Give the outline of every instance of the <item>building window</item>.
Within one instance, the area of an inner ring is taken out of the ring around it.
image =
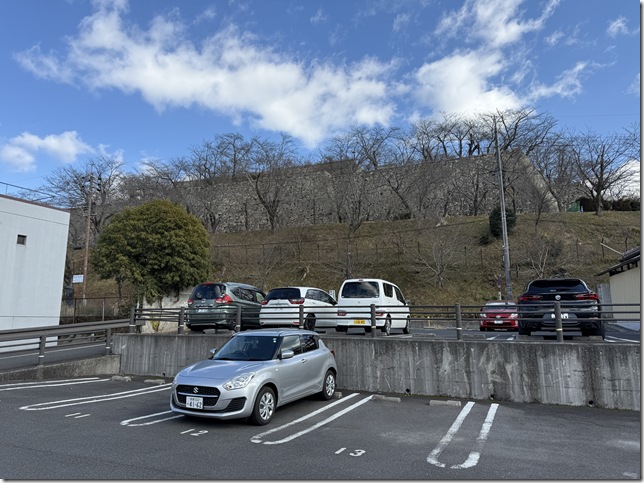
[[[26,241],[27,237],[26,235],[19,235],[21,234],[17,235],[17,244],[20,245],[26,245]]]

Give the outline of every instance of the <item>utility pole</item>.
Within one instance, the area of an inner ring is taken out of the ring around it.
[[[92,172],[89,177],[89,185],[87,205],[86,237],[85,238],[84,264],[83,269],[83,283],[82,296],[84,303],[86,299],[87,276],[88,274],[89,244],[91,221],[92,200],[93,196],[93,183],[94,177]]]
[[[513,294],[511,278],[510,265],[509,244],[508,239],[506,215],[502,164],[498,141],[498,136],[496,119],[493,115],[495,144],[498,164],[499,182],[500,209],[501,213],[502,237],[504,266],[506,285],[506,300],[513,300]]]

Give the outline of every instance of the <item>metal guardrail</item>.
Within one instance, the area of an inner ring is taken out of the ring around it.
[[[85,346],[99,342],[104,343],[106,354],[111,354],[111,345],[112,331],[116,329],[126,329],[131,333],[137,331],[137,327],[144,324],[144,321],[134,321],[130,319],[118,320],[35,327],[5,330],[0,330],[0,350],[4,352],[32,351],[37,349],[39,354],[38,365],[43,363],[47,349],[63,345],[67,347],[74,346]]]
[[[453,328],[456,332],[457,340],[461,340],[462,330],[467,329],[478,328],[482,309],[482,305],[467,305],[456,304],[439,306],[409,306],[411,322],[425,324],[427,328],[431,328],[432,324],[437,328]],[[131,316],[131,324],[141,325],[147,322],[170,322],[177,323],[178,334],[183,334],[188,317],[187,309],[182,307],[170,309],[132,309]],[[625,322],[640,322],[641,315],[640,304],[599,304],[597,315],[604,323]],[[371,322],[365,326],[370,327],[372,336],[376,335],[376,321],[378,312],[400,309],[400,306],[379,306],[373,305],[367,306],[336,305],[333,310],[345,310],[350,311],[353,317],[360,317]],[[531,312],[533,316],[551,314],[555,322],[558,340],[563,340],[563,322],[565,318],[566,310],[572,311],[573,303],[555,302],[551,305],[545,304],[538,306],[540,310]],[[310,305],[299,305],[297,309],[284,309],[282,313],[285,319],[292,320],[297,318],[299,325],[291,327],[298,328],[304,328],[307,309],[314,311],[320,308]],[[238,305],[236,313],[230,315],[222,312],[219,318],[233,322],[234,317],[236,327],[240,328],[242,316],[241,307]],[[400,320],[401,317],[392,312],[391,320]],[[257,319],[258,315],[252,316],[245,315],[246,318],[253,317]],[[520,318],[516,320],[529,320]]]
[[[18,329],[0,330],[0,351],[5,352],[38,350],[39,357],[38,364],[42,364],[47,350],[53,347],[94,344],[98,342],[104,343],[106,355],[111,353],[112,330],[125,329],[130,333],[139,332],[141,326],[151,323],[169,322],[177,325],[177,332],[183,335],[187,317],[186,307],[179,308],[132,308],[129,319],[34,327]],[[425,328],[446,328],[456,330],[456,339],[461,341],[463,329],[478,328],[481,306],[455,304],[450,306],[410,306],[410,320],[416,324],[426,324]],[[640,304],[600,304],[599,316],[604,323],[627,322],[641,322]],[[370,322],[371,336],[376,337],[376,313],[389,308],[399,308],[399,306],[338,306],[333,309],[346,309]],[[543,306],[543,314],[553,313],[556,325],[557,341],[563,341],[563,332],[562,315],[566,309],[566,304],[557,302],[551,306]],[[298,317],[299,327],[304,327],[306,308],[314,309],[313,306],[300,305],[296,310],[284,313],[285,317]],[[242,315],[239,306],[237,312],[229,317],[235,317],[235,326],[240,327]],[[399,320],[394,313],[392,320]]]

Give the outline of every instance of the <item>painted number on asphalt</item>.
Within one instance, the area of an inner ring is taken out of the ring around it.
[[[183,431],[179,434],[189,434],[192,436],[200,436],[209,432],[206,430],[200,430],[198,431],[193,428],[190,429],[185,431]]]
[[[354,457],[361,456],[365,453],[366,453],[366,450],[358,449],[356,449],[348,453],[349,455]],[[341,448],[335,452],[335,454],[339,454],[343,453],[346,449],[347,448]]]

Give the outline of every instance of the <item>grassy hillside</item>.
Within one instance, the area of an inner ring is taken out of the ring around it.
[[[243,232],[212,235],[214,265],[210,280],[240,281],[256,285],[266,290],[282,285],[307,285],[337,291],[345,275],[384,278],[398,284],[409,299],[416,305],[476,304],[497,297],[498,292],[506,293],[501,240],[490,236],[488,216],[447,218],[444,223],[421,221],[367,222],[361,226],[349,244],[347,226],[335,224],[282,229],[274,232]],[[621,253],[640,244],[641,212],[604,212],[600,217],[590,213],[560,213],[543,215],[538,222],[534,214],[519,215],[516,224],[509,237],[512,284],[514,299],[521,293],[526,283],[541,276],[571,276],[583,278],[593,287],[608,280],[607,274],[597,278],[597,273],[617,263]],[[95,296],[117,292],[110,282],[94,280],[90,275],[89,293]]]
[[[426,221],[367,222],[361,226],[351,244],[348,243],[346,225],[319,225],[265,232],[218,234],[213,237],[214,266],[213,279],[240,280],[268,289],[282,285],[309,285],[337,291],[345,275],[383,278],[396,282],[415,304],[440,305],[458,302],[463,304],[476,303],[495,297],[500,289],[505,295],[505,281],[501,241],[490,236],[488,216],[450,218],[443,224]],[[536,224],[536,215],[520,215],[509,237],[513,293],[516,298],[529,280],[542,276],[578,276],[593,286],[608,279],[607,275],[596,277],[597,273],[616,263],[621,255],[601,246],[602,242],[619,253],[640,244],[640,212],[605,212],[602,216],[586,213],[545,214]]]

